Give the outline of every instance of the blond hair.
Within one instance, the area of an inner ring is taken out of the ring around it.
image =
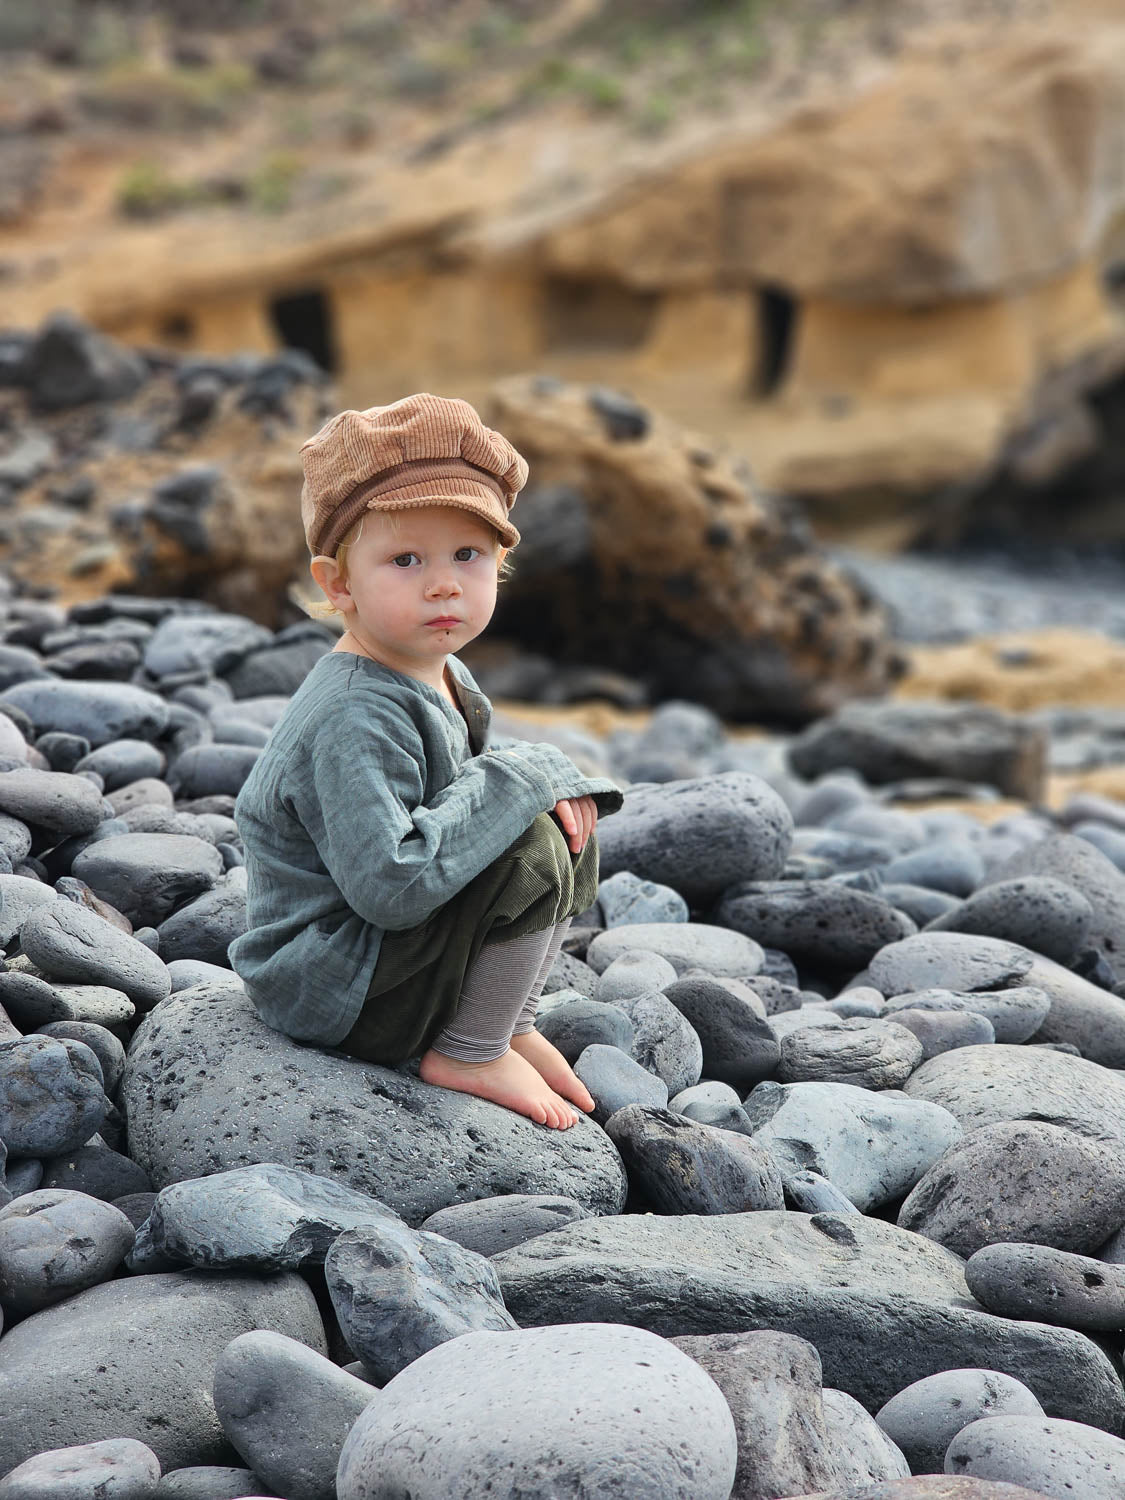
[[[361,536],[366,516],[366,512],[343,536],[332,555],[337,564],[341,580],[346,584],[348,577],[348,557],[350,549]],[[315,619],[342,618],[341,613],[327,598],[319,600],[301,600],[301,606],[308,615]],[[512,575],[513,567],[509,559],[509,550],[501,546],[499,550],[498,567],[498,581],[504,582]],[[393,511],[381,512],[393,532],[397,532],[401,525],[399,516]]]

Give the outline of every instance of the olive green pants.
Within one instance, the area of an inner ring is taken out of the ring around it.
[[[363,1060],[392,1065],[424,1053],[455,1015],[466,975],[485,943],[503,942],[548,929],[590,907],[596,898],[598,879],[597,834],[591,834],[581,854],[572,854],[556,818],[545,812],[498,858],[427,919],[409,930],[385,932],[374,974],[360,1016],[338,1048]]]

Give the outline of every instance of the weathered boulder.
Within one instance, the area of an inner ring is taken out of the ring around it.
[[[174,993],[149,1013],[134,1039],[120,1093],[129,1122],[130,1151],[159,1186],[235,1167],[271,1162],[335,1178],[395,1209],[412,1225],[450,1204],[503,1193],[565,1193],[596,1213],[618,1212],[624,1202],[625,1178],[620,1159],[603,1131],[586,1121],[567,1131],[550,1131],[499,1105],[422,1083],[414,1076],[299,1044],[264,1025],[245,996],[229,988],[199,987]],[[324,1129],[324,1111],[331,1108],[333,1125]]]

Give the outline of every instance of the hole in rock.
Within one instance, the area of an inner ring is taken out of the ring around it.
[[[287,347],[305,350],[325,372],[336,372],[338,363],[331,308],[327,296],[319,288],[310,288],[275,297],[270,304],[270,317],[282,343]]]
[[[752,394],[759,398],[769,397],[781,386],[790,369],[798,311],[798,304],[791,294],[779,287],[763,286],[758,291],[757,330],[758,346],[756,367],[754,372]]]

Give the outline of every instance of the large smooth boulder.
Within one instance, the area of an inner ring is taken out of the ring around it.
[[[1125,1472],[1125,1441],[1085,1423],[1025,1415],[986,1416],[964,1427],[951,1442],[945,1461],[947,1472],[1024,1485],[1049,1496],[1081,1496],[1083,1500],[1120,1500]]]
[[[138,1006],[149,1008],[170,994],[171,978],[164,962],[143,943],[102,918],[90,908],[71,901],[57,901],[31,914],[20,930],[21,948],[34,964],[52,978],[84,984],[105,985],[122,991]]]
[[[893,1091],[878,1092],[848,1084],[825,1082],[782,1084],[766,1081],[755,1087],[743,1106],[754,1129],[754,1139],[770,1153],[787,1174],[811,1170],[834,1184],[863,1212],[903,1196],[961,1135],[961,1127],[950,1111],[925,1101],[908,1099]]]
[[[115,1438],[45,1451],[24,1461],[0,1480],[0,1500],[88,1500],[153,1500],[160,1477],[160,1464],[152,1450],[143,1443],[127,1438]]]
[[[838,769],[857,770],[870,786],[914,778],[944,778],[993,786],[1003,794],[1035,802],[1042,794],[1046,767],[1047,736],[1040,726],[1000,710],[966,703],[861,701],[845,704],[836,713],[813,724],[792,742],[787,756],[797,774],[809,780]]]
[[[454,1500],[485,1493],[497,1500],[548,1494],[556,1500],[603,1500],[647,1494],[666,1500],[728,1500],[736,1468],[736,1436],[733,1418],[720,1390],[700,1366],[670,1344],[640,1330],[578,1322],[569,1327],[471,1333],[429,1351],[392,1380],[358,1418],[343,1447],[337,1477],[338,1500],[375,1500],[395,1494],[417,1500]]]
[[[216,1361],[233,1337],[259,1328],[284,1333],[326,1354],[323,1325],[311,1290],[296,1273],[282,1273],[271,1278],[191,1271],[146,1276],[102,1284],[28,1318],[0,1339],[0,1472],[45,1449],[91,1442],[110,1432],[142,1440],[157,1454],[164,1468],[235,1462],[216,1415],[211,1393]]]
[[[1117,1433],[1125,1422],[1125,1392],[1107,1357],[1089,1338],[1069,1330],[1000,1319],[977,1309],[967,1293],[960,1259],[922,1237],[858,1215],[759,1212],[711,1217],[624,1216],[581,1221],[493,1257],[507,1307],[523,1326],[586,1320],[630,1323],[667,1336],[773,1329],[807,1338],[820,1352],[826,1382],[851,1394],[873,1413],[901,1388],[927,1375],[976,1363],[1011,1375],[1032,1389],[1050,1414],[1081,1419]]]
[[[934,1239],[966,1259],[985,1246],[1008,1241],[1050,1246],[1062,1250],[1091,1254],[1125,1223],[1125,1155],[1119,1138],[1092,1139],[1060,1125],[1019,1119],[986,1126],[963,1137],[919,1181],[903,1203],[898,1219],[899,1226]]]
[[[127,683],[49,679],[19,683],[8,687],[0,697],[0,703],[10,704],[28,714],[38,734],[55,731],[81,736],[96,747],[121,738],[155,740],[169,724],[170,712],[167,702],[157,694]]]
[[[601,876],[606,877],[623,871],[677,890],[694,907],[716,899],[725,888],[741,881],[776,878],[783,869],[792,838],[793,822],[788,807],[768,783],[748,772],[732,771],[701,778],[643,785],[628,791],[619,814],[598,827]]]
[[[922,1064],[909,1078],[903,1090],[910,1098],[939,1104],[958,1119],[966,1133],[1006,1120],[1034,1120],[1073,1128],[1091,1136],[1109,1134],[1125,1139],[1125,1078],[1113,1070],[1073,1055],[1039,1047],[994,1044],[963,1048],[941,1054]]]
[[[991,870],[986,887],[1026,876],[1046,876],[1064,882],[1084,895],[1094,912],[1086,938],[1105,958],[1118,977],[1125,978],[1125,875],[1099,850],[1086,840],[1070,833],[1050,835],[1025,847]]]
[[[864,967],[881,948],[906,936],[913,929],[902,913],[880,896],[824,880],[799,881],[744,882],[725,890],[714,914],[714,921],[743,933],[768,948],[780,949],[797,962],[819,971],[845,970],[852,973]]]
[[[200,987],[175,993],[149,1013],[134,1037],[120,1095],[129,1121],[130,1151],[159,1186],[232,1168],[270,1161],[338,1180],[386,1204],[414,1225],[449,1204],[505,1193],[564,1193],[595,1213],[617,1213],[623,1205],[627,1183],[620,1158],[604,1133],[587,1120],[567,1131],[551,1131],[499,1105],[420,1082],[416,1077],[295,1042],[264,1025],[245,996],[229,988]]]
[[[1031,1391],[1020,1382],[998,1372],[973,1368],[945,1371],[912,1384],[896,1394],[875,1414],[878,1422],[906,1456],[914,1474],[941,1473],[949,1443],[970,1422],[986,1416],[1005,1414],[1042,1415],[1042,1407]]]

